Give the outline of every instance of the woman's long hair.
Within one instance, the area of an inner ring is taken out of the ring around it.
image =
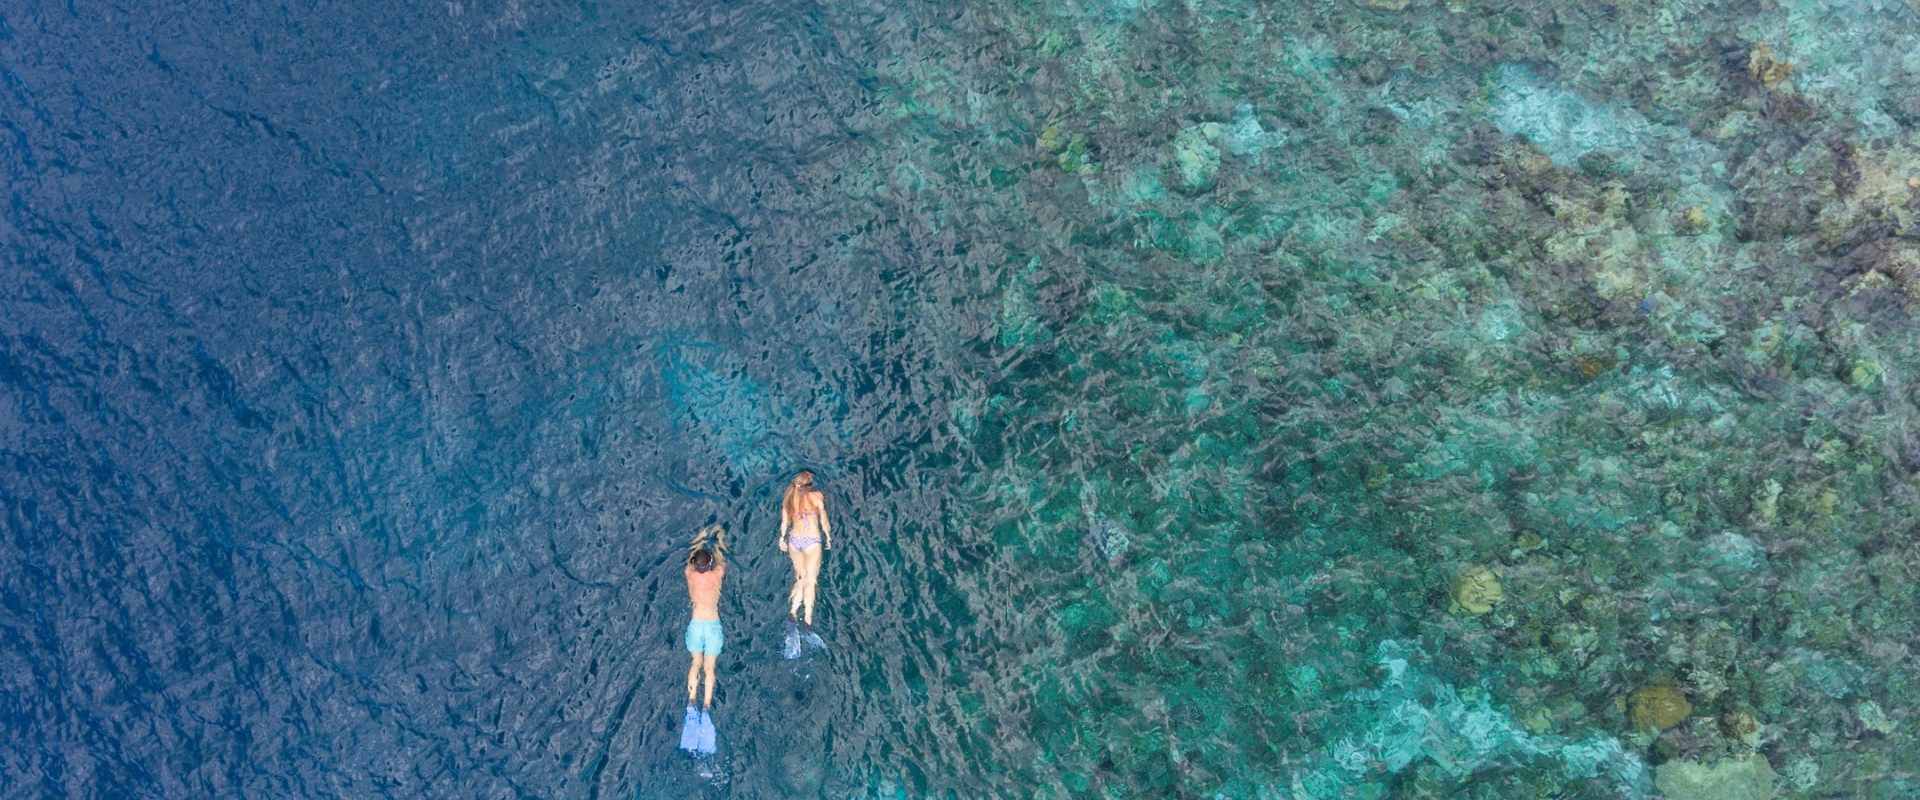
[[[788,526],[794,525],[801,509],[801,505],[808,492],[812,491],[813,485],[813,476],[811,472],[803,470],[796,475],[790,482],[783,495],[782,504],[783,519]]]

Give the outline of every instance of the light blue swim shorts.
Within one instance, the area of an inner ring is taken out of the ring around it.
[[[724,638],[720,621],[716,620],[691,620],[686,630],[686,647],[689,653],[703,653],[717,656],[723,649]]]

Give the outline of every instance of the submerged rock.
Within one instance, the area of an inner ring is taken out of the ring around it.
[[[1769,479],[1753,492],[1751,518],[1756,527],[1763,529],[1771,528],[1778,520],[1778,500],[1784,488],[1777,480]]]
[[[1637,729],[1665,730],[1679,724],[1691,714],[1692,706],[1683,693],[1675,687],[1666,685],[1641,687],[1629,696],[1629,713],[1632,724]]]
[[[1733,710],[1725,713],[1720,717],[1719,724],[1722,733],[1731,741],[1737,742],[1750,748],[1758,745],[1761,726],[1753,714],[1744,710]]]
[[[1175,137],[1172,147],[1172,164],[1176,188],[1184,194],[1195,195],[1204,193],[1214,188],[1221,161],[1221,152],[1214,142],[1221,135],[1219,123],[1206,123],[1184,129]]]
[[[1111,564],[1123,559],[1130,546],[1130,537],[1124,527],[1106,516],[1096,515],[1091,521],[1088,532],[1088,539],[1102,558]]]
[[[1775,773],[1765,758],[1757,753],[1742,757],[1717,761],[1709,765],[1692,761],[1671,761],[1660,765],[1656,770],[1655,786],[1669,800],[1770,800],[1775,794]]]
[[[1375,660],[1385,674],[1378,686],[1349,692],[1339,704],[1347,711],[1318,758],[1295,775],[1292,797],[1304,800],[1340,800],[1360,796],[1387,796],[1384,785],[1374,794],[1355,793],[1352,788],[1380,776],[1412,769],[1451,782],[1471,780],[1481,770],[1524,762],[1550,769],[1557,765],[1560,779],[1587,782],[1610,797],[1639,798],[1646,796],[1647,775],[1644,763],[1617,740],[1602,736],[1580,738],[1535,734],[1492,702],[1484,687],[1453,685],[1425,671],[1413,661],[1423,655],[1415,646],[1386,639],[1375,647]]]
[[[1766,42],[1758,42],[1749,52],[1747,68],[1749,76],[1766,88],[1771,90],[1790,78],[1794,65],[1778,58]]]
[[[1524,138],[1541,148],[1556,164],[1573,165],[1586,155],[1599,151],[1623,153],[1643,151],[1646,142],[1654,137],[1653,124],[1631,108],[1618,108],[1583,96],[1540,77],[1530,67],[1516,63],[1498,65],[1490,77],[1490,111],[1496,125],[1506,133]]]
[[[1883,735],[1891,735],[1895,730],[1895,723],[1877,703],[1872,700],[1862,700],[1855,707],[1855,715],[1861,726],[1866,731]]]
[[[1819,784],[1819,767],[1813,758],[1802,756],[1787,763],[1779,775],[1793,791],[1808,792]]]
[[[709,342],[686,342],[662,348],[659,367],[667,397],[672,404],[673,422],[723,455],[734,474],[741,476],[764,475],[791,461],[774,432],[782,420],[794,417],[797,410],[750,374],[748,361],[728,348]]]
[[[1065,172],[1095,171],[1090,158],[1090,142],[1085,133],[1069,132],[1056,122],[1045,127],[1036,139],[1036,147],[1044,154],[1053,158],[1056,164]]]
[[[1284,144],[1288,138],[1284,132],[1269,132],[1264,129],[1251,103],[1241,103],[1236,108],[1232,122],[1225,128],[1223,137],[1227,152],[1237,157],[1248,157],[1257,164],[1263,151]]]
[[[1049,338],[1049,332],[1041,318],[1038,304],[1035,298],[1034,282],[1043,267],[1040,259],[1036,257],[1030,259],[1025,267],[1010,274],[1005,291],[1001,296],[998,320],[998,342],[1004,348],[1022,348]]]
[[[1495,573],[1490,568],[1475,565],[1465,570],[1456,577],[1451,588],[1451,611],[1476,615],[1488,613],[1504,598],[1504,591]]]
[[[1765,549],[1752,538],[1732,531],[1728,531],[1708,540],[1704,549],[1710,566],[1729,577],[1737,577],[1758,569],[1766,561]]]

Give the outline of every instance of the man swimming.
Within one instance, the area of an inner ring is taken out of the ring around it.
[[[687,681],[688,698],[681,747],[692,752],[710,754],[715,752],[715,733],[710,714],[716,677],[716,660],[723,647],[724,640],[717,604],[726,572],[724,529],[717,525],[708,525],[695,536],[683,571],[692,607],[691,619],[685,633],[685,645],[691,657]],[[704,674],[705,683],[704,700],[698,709],[695,704]]]
[[[717,603],[726,572],[724,557],[724,529],[714,524],[702,529],[693,541],[684,572],[692,608],[691,619],[685,633],[685,645],[692,658],[688,676],[688,705],[692,707],[704,674],[705,680],[704,707],[711,708],[715,678],[715,662],[723,647],[724,639],[718,612]]]

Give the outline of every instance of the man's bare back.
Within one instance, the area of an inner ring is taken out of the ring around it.
[[[715,620],[719,618],[717,604],[726,571],[726,564],[722,561],[705,573],[696,571],[691,565],[685,568],[684,572],[692,605],[692,618],[696,620]]]

